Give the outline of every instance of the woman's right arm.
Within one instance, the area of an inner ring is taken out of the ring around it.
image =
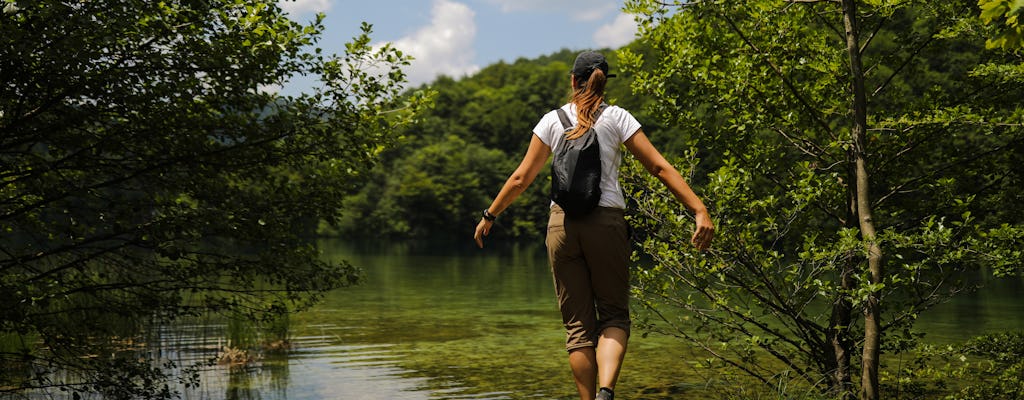
[[[696,228],[690,242],[701,251],[709,247],[714,235],[714,227],[706,207],[700,199],[693,191],[681,175],[661,154],[648,139],[642,130],[638,130],[624,143],[627,148],[642,164],[648,172],[659,179],[680,202],[695,215]]]
[[[545,164],[552,151],[538,136],[533,134],[528,150],[520,164],[508,179],[488,209],[490,213],[496,216],[500,214],[531,184]],[[476,227],[474,238],[479,247],[483,247],[482,237],[488,234],[493,222],[482,218]]]

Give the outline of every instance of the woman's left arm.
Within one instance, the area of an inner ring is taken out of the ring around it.
[[[506,181],[502,188],[487,210],[491,214],[496,216],[501,214],[513,201],[529,187],[545,164],[552,151],[538,136],[533,135],[527,151],[519,166]],[[482,236],[488,235],[493,222],[482,217],[475,230],[474,238],[479,247],[483,247]]]
[[[693,191],[675,167],[670,164],[652,144],[642,130],[638,130],[624,143],[629,151],[638,158],[648,172],[659,179],[679,201],[695,215],[696,224],[694,233],[691,239],[691,243],[700,250],[704,250],[709,247],[714,236],[714,226],[705,206],[701,200]]]

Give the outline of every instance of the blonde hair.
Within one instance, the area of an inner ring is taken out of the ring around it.
[[[578,122],[575,128],[570,132],[566,134],[566,139],[574,139],[580,137],[590,129],[595,123],[595,114],[601,104],[603,103],[605,86],[607,82],[607,78],[604,72],[598,68],[594,68],[588,79],[584,82],[576,81],[571,94],[570,102],[576,106]]]

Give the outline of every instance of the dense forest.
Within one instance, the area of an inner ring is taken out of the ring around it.
[[[381,155],[381,164],[371,172],[369,184],[346,196],[344,216],[336,227],[323,226],[320,234],[338,234],[350,238],[444,238],[448,240],[468,237],[481,209],[486,206],[518,163],[526,149],[534,126],[543,114],[565,103],[569,94],[568,71],[578,51],[566,49],[559,52],[531,59],[521,58],[512,63],[500,62],[486,67],[477,73],[458,80],[445,76],[412,92],[432,91],[434,96],[433,107],[419,115],[417,123],[398,132],[401,138],[395,147]],[[532,186],[502,218],[494,232],[496,238],[509,237],[518,240],[535,239],[543,235],[548,206],[549,171],[544,170]],[[682,154],[681,130],[659,126],[657,120],[644,114],[645,103],[653,100],[632,94],[629,76],[610,79],[606,101],[634,112],[655,144],[668,154]],[[618,65],[614,50],[605,50],[614,69]],[[636,52],[646,51],[638,43],[631,46]]]

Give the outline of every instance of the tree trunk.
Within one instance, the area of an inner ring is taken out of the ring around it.
[[[850,337],[849,328],[852,318],[852,309],[849,299],[844,295],[838,295],[833,304],[830,319],[830,325],[826,333],[827,345],[831,347],[825,351],[831,355],[830,364],[831,378],[830,387],[833,398],[844,400],[850,400],[854,397],[851,382],[852,375],[850,370],[851,356],[853,349],[853,343]],[[852,288],[853,282],[850,275],[853,273],[855,260],[851,258],[844,265],[840,275],[841,285],[844,291]]]
[[[861,59],[856,14],[857,8],[855,0],[842,0],[842,4],[853,95],[853,122],[852,131],[855,180],[856,209],[861,236],[867,248],[869,275],[869,283],[873,285],[882,281],[882,251],[876,239],[876,232],[873,220],[869,194],[870,181],[867,172],[866,130],[867,108]],[[873,290],[869,293],[864,309],[865,327],[862,363],[861,398],[865,400],[875,400],[879,398],[878,368],[881,335],[878,292]]]

